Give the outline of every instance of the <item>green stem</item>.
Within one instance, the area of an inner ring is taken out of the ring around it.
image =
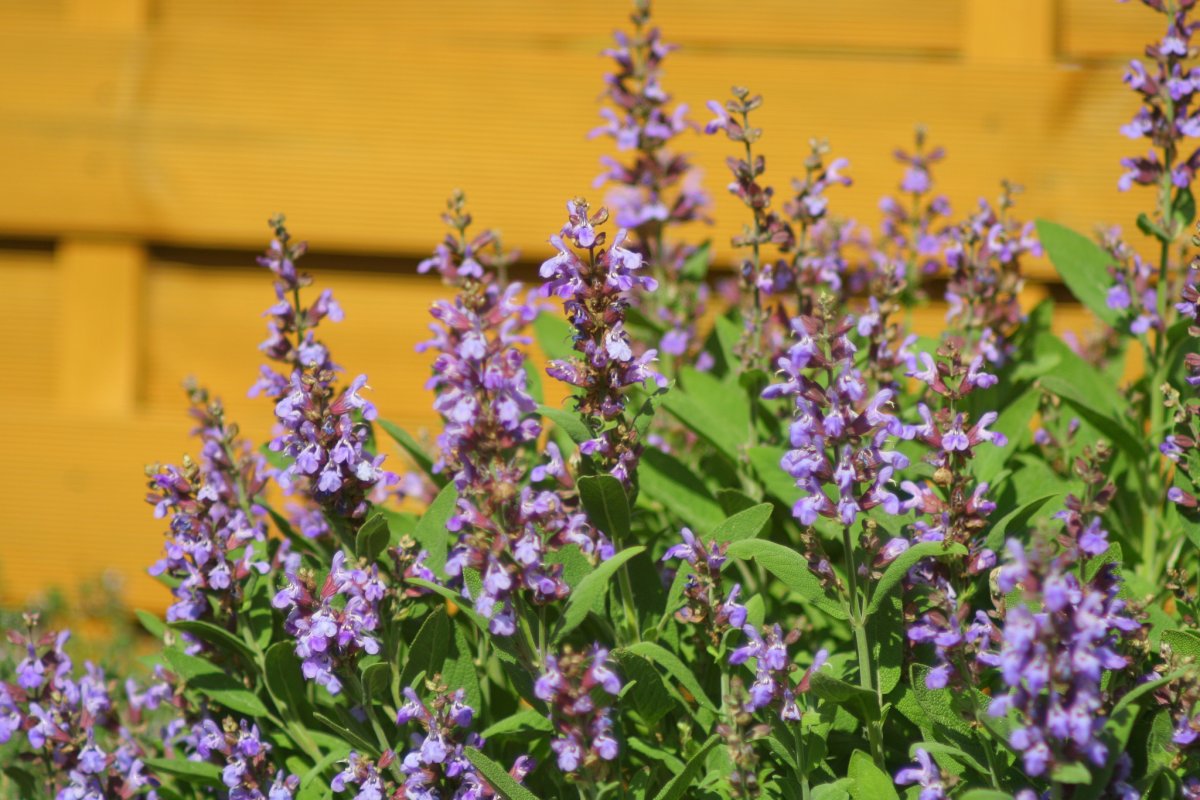
[[[868,634],[863,613],[865,605],[859,595],[857,575],[851,531],[849,526],[843,526],[843,538],[845,565],[849,587],[849,616],[855,639],[858,662],[858,675],[860,688],[875,694],[878,708],[882,710],[881,698],[874,685],[873,672]],[[884,762],[881,733],[877,719],[866,722],[866,729],[873,759],[880,768],[884,768]]]
[[[801,800],[810,800],[810,786],[808,776],[807,764],[805,759],[802,729],[802,723],[797,723],[793,728],[793,756],[795,760],[796,774],[801,786]]]

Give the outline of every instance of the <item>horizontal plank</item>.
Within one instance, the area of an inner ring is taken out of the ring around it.
[[[1166,33],[1166,17],[1151,10],[1139,2],[1109,2],[1105,0],[1063,0],[1060,6],[1060,39],[1063,56],[1069,58],[1113,58],[1124,61],[1142,56],[1145,45],[1158,40]]]
[[[316,0],[243,3],[236,0],[175,0],[163,4],[154,26],[166,32],[227,31],[231,29],[270,30],[297,43],[364,40],[384,44],[406,36],[458,45],[497,40],[521,49],[532,45],[544,49],[585,49],[590,53],[605,45],[613,29],[626,26],[630,4],[589,1],[564,4],[555,0],[528,0],[518,6],[497,4],[488,0],[449,0],[436,4],[363,0],[333,5]],[[735,50],[753,46],[818,47],[823,50],[882,48],[892,51],[951,51],[958,47],[962,4],[953,0],[930,0],[902,5],[886,0],[858,0],[852,5],[813,0],[757,0],[750,6],[718,0],[661,0],[654,5],[655,22],[666,32],[668,41],[712,49]]]
[[[589,52],[514,49],[493,41],[447,48],[405,37],[388,48],[365,48],[337,39],[298,58],[290,41],[235,33],[137,36],[0,33],[0,74],[21,72],[30,80],[0,83],[0,164],[13,188],[0,197],[0,232],[115,231],[166,242],[250,248],[263,239],[265,217],[286,208],[302,234],[331,251],[423,253],[440,237],[438,211],[451,187],[466,187],[478,219],[500,227],[508,240],[535,258],[547,251],[546,239],[561,224],[565,199],[588,192],[607,142],[583,139],[595,120],[601,63]],[[1118,161],[1132,146],[1115,131],[1135,107],[1115,63],[1082,68],[963,65],[900,59],[708,54],[694,49],[673,55],[669,86],[696,108],[735,80],[767,95],[761,114],[770,178],[782,191],[801,169],[809,137],[830,138],[836,154],[850,156],[857,188],[832,193],[835,211],[874,223],[878,199],[898,182],[891,146],[909,141],[914,122],[925,122],[951,155],[937,171],[939,185],[962,210],[1008,177],[1028,187],[1018,214],[1047,216],[1085,229],[1098,220],[1132,220],[1151,199],[1144,193],[1117,194]],[[691,234],[715,237],[721,257],[728,258],[727,238],[742,225],[742,213],[723,190],[728,141],[692,136],[680,145],[694,153],[716,202],[717,225]]]

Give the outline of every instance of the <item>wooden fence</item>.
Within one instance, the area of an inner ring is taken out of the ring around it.
[[[0,0],[0,285],[3,289],[0,420],[0,599],[13,601],[112,567],[127,577],[133,602],[161,608],[165,595],[142,571],[159,553],[162,528],[142,502],[144,462],[176,460],[189,447],[180,381],[190,373],[215,390],[250,434],[262,437],[271,427],[268,405],[243,397],[255,374],[270,284],[251,256],[266,241],[268,215],[286,209],[296,234],[311,241],[321,282],[334,288],[349,318],[328,332],[339,362],[369,375],[384,416],[416,429],[434,422],[423,384],[429,360],[413,353],[440,285],[415,275],[414,264],[441,236],[438,215],[451,188],[465,187],[475,215],[536,262],[562,220],[565,199],[590,192],[606,142],[584,138],[594,125],[605,62],[597,54],[625,21],[620,2],[369,0]],[[890,151],[908,144],[918,121],[950,152],[935,176],[959,210],[1010,178],[1026,187],[1019,211],[1088,229],[1098,221],[1131,222],[1147,193],[1117,194],[1118,159],[1137,147],[1116,132],[1137,106],[1121,82],[1123,63],[1159,34],[1157,16],[1137,5],[1098,0],[660,0],[656,15],[668,38],[684,47],[668,59],[667,87],[703,121],[705,100],[724,97],[734,82],[762,93],[768,174],[782,190],[800,170],[809,138],[824,138],[851,160],[856,186],[831,195],[837,212],[875,223],[878,197],[893,190],[900,174]],[[719,223],[694,235],[713,238],[720,258],[742,216],[724,192],[726,140],[696,136],[685,143],[703,168]],[[1035,264],[1031,301],[1053,280],[1045,264]],[[1063,309],[1064,328],[1082,320],[1079,310]]]

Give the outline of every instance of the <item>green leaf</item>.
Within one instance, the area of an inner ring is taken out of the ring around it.
[[[875,764],[869,755],[857,749],[851,756],[848,773],[853,782],[850,791],[854,800],[899,800],[892,778]]]
[[[960,800],[1012,800],[1012,795],[998,790],[981,788],[971,789],[962,794]]]
[[[910,674],[910,685],[921,709],[930,721],[955,732],[970,736],[973,730],[956,707],[954,693],[950,688],[933,689],[927,688],[926,679],[931,669],[925,665],[913,664]]]
[[[293,646],[290,642],[277,642],[268,648],[264,661],[264,681],[269,693],[277,705],[289,712],[292,717],[305,725],[310,724],[313,718],[313,711],[309,701],[299,659],[294,655]]]
[[[1107,289],[1113,282],[1107,268],[1115,262],[1110,255],[1090,239],[1063,226],[1046,220],[1038,220],[1036,224],[1039,239],[1058,273],[1076,298],[1106,324],[1115,327],[1119,326],[1121,313],[1107,306]]]
[[[832,617],[843,620],[848,618],[842,605],[827,595],[819,579],[812,573],[804,556],[785,546],[771,541],[758,539],[747,539],[731,543],[728,552],[729,557],[747,560],[752,559],[776,577],[789,589],[797,593],[806,600]]]
[[[663,401],[663,407],[697,435],[707,441],[733,463],[738,462],[738,453],[750,430],[749,404],[744,391],[709,374],[687,367],[680,371],[684,390],[673,390]]]
[[[729,517],[714,528],[711,535],[711,540],[721,543],[757,538],[770,521],[774,508],[772,503],[762,503],[735,514]]]
[[[903,606],[899,597],[893,596],[888,601],[881,604],[875,613],[867,620],[873,657],[872,661],[876,667],[877,681],[881,695],[886,696],[897,686],[903,674],[902,663],[907,643],[905,632]]]
[[[576,481],[580,498],[590,522],[614,541],[619,542],[627,541],[630,534],[630,512],[628,498],[620,481],[611,475],[582,476]]]
[[[795,484],[795,480],[782,469],[780,463],[787,450],[780,447],[758,446],[749,449],[748,453],[749,461],[765,490],[770,494],[790,507],[800,497],[800,491]]]
[[[32,798],[43,796],[39,790],[37,779],[26,770],[15,765],[6,765],[0,771],[20,790],[20,794],[12,795],[13,797]],[[0,787],[4,783],[0,781]]]
[[[243,657],[248,665],[256,664],[256,654],[247,643],[238,638],[232,633],[210,622],[198,620],[181,620],[167,623],[171,629],[188,633],[209,643],[221,650],[231,654],[235,653]]]
[[[924,558],[950,556],[960,557],[966,555],[968,551],[963,545],[956,543],[930,542],[921,542],[911,546],[897,557],[885,570],[879,581],[875,584],[871,598],[866,610],[867,615],[873,614],[890,592],[898,586],[911,567]]]
[[[417,676],[422,673],[429,676],[441,671],[446,655],[450,632],[449,628],[450,622],[445,606],[437,606],[426,616],[417,634],[407,646],[404,660],[397,656],[397,661],[403,664],[400,679],[400,687],[411,687]]]
[[[429,553],[424,564],[436,575],[442,575],[445,566],[451,535],[447,529],[447,522],[457,508],[458,493],[453,483],[449,483],[442,489],[417,522],[413,532],[413,537],[418,543],[420,547]]]
[[[646,724],[652,726],[656,724],[671,710],[675,703],[665,687],[657,670],[647,659],[629,651],[619,649],[613,653],[621,668],[621,673],[625,683],[622,692],[623,703],[627,697],[632,699],[632,707]]]
[[[440,670],[445,685],[457,688],[462,688],[465,692],[467,704],[474,708],[481,708],[483,702],[478,670],[475,665],[475,654],[464,629],[465,623],[460,624],[450,620],[453,636],[448,645],[445,658]]]
[[[384,419],[378,419],[374,421],[401,447],[419,469],[423,472],[439,487],[444,485],[448,482],[447,477],[434,471],[434,460],[409,433],[399,426]]]
[[[152,757],[146,757],[141,760],[152,773],[165,774],[206,785],[224,788],[221,776],[221,769],[215,765],[207,762],[182,759],[172,759]]]
[[[467,747],[465,753],[467,758],[499,795],[507,800],[538,800],[537,796],[520,784],[502,767],[475,748]]]
[[[704,531],[712,529],[725,519],[725,514],[702,481],[693,474],[691,470],[676,458],[659,450],[649,449],[644,453],[638,472],[641,495],[661,503],[668,511],[696,530]]]
[[[153,637],[161,642],[168,629],[166,623],[156,615],[144,610],[139,609],[134,612],[136,617],[144,629]]]
[[[366,737],[339,721],[334,720],[320,711],[313,715],[316,720],[338,736],[343,741],[349,744],[355,749],[366,753],[369,757],[376,758],[380,753],[378,745]]]
[[[569,411],[544,405],[538,405],[538,412],[541,416],[551,421],[560,429],[565,432],[576,445],[580,445],[592,439],[592,433],[578,415]]]
[[[1170,244],[1170,236],[1150,218],[1147,214],[1143,212],[1138,215],[1136,222],[1138,227],[1143,233],[1156,239],[1165,244]]]
[[[684,261],[679,274],[682,279],[693,282],[701,282],[705,280],[711,264],[711,241],[705,241],[692,252]]]
[[[223,670],[203,659],[189,655],[174,648],[168,648],[163,652],[173,671],[183,678],[188,688],[198,692],[233,711],[254,717],[266,716],[268,711],[259,698]]]
[[[811,800],[847,800],[850,796],[847,791],[852,787],[853,783],[850,779],[844,778],[834,782],[823,784],[813,787],[811,793]]]
[[[1189,187],[1183,187],[1176,190],[1172,203],[1172,214],[1179,228],[1188,228],[1196,218],[1196,202],[1193,194]]]
[[[1012,454],[1022,446],[1029,437],[1029,422],[1037,411],[1039,394],[1036,390],[1028,390],[1006,407],[991,427],[993,431],[1004,434],[1007,440],[1004,446],[998,447],[993,444],[979,448],[973,461],[974,474],[980,482],[993,482]]]
[[[645,550],[645,546],[635,546],[623,550],[597,566],[595,570],[585,577],[580,583],[568,596],[566,605],[557,627],[553,640],[556,644],[583,622],[599,597],[604,593],[612,576],[627,561]]]
[[[375,561],[384,551],[389,541],[390,535],[386,516],[379,512],[375,512],[365,521],[356,534],[355,545],[355,553],[358,558],[365,559],[370,563]]]
[[[1200,635],[1192,631],[1182,630],[1167,630],[1161,634],[1161,643],[1169,646],[1176,657],[1200,659]]]
[[[717,708],[705,693],[694,673],[678,656],[654,642],[642,641],[621,649],[643,657],[665,669],[670,676],[702,707],[715,712]]]
[[[391,685],[391,668],[387,662],[379,661],[364,666],[361,671],[360,676],[364,697],[379,700],[386,699]]]
[[[545,355],[551,359],[565,360],[574,358],[578,356],[573,347],[574,330],[566,320],[559,316],[547,313],[540,313],[533,323],[534,334],[538,345]]]
[[[1092,777],[1087,766],[1079,762],[1070,762],[1056,765],[1050,775],[1053,781],[1064,784],[1090,784]]]
[[[483,739],[490,740],[497,736],[530,730],[553,732],[553,725],[545,715],[533,709],[525,709],[493,724],[481,733]]]
[[[1051,501],[1061,497],[1060,493],[1052,493],[1037,498],[1018,506],[996,522],[986,534],[986,543],[989,548],[997,550],[1004,544],[1009,529],[1015,526],[1017,530],[1025,530],[1035,514]]]
[[[678,800],[682,798],[704,768],[707,755],[720,742],[720,735],[714,734],[690,757],[683,770],[669,780],[655,797],[655,800]]]

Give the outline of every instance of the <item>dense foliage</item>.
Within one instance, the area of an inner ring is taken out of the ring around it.
[[[663,88],[662,64],[671,51],[639,2],[629,32],[616,34],[599,135],[613,139],[614,155],[604,160],[605,205],[575,198],[547,229],[554,251],[530,292],[512,280],[498,234],[475,226],[460,192],[446,206],[447,237],[419,269],[439,274],[454,295],[431,308],[432,402],[444,425],[425,443],[379,416],[363,376],[341,369],[320,334],[343,310],[298,267],[305,250],[277,217],[262,265],[275,279],[262,371],[252,391],[275,405],[275,438],[255,448],[204,389],[189,386],[198,457],[149,470],[149,500],[167,528],[164,557],[152,568],[174,596],[165,620],[139,615],[162,646],[145,677],[118,680],[67,656],[65,639],[30,616],[11,635],[11,667],[0,686],[0,760],[11,797],[264,799],[673,798],[1200,798],[1200,634],[1196,630],[1200,543],[1200,273],[1186,263],[1200,131],[1191,0],[1142,0],[1162,17],[1165,34],[1126,75],[1142,106],[1122,131],[1149,147],[1124,163],[1120,189],[1154,188],[1132,244],[1106,229],[1093,240],[1052,223],[1021,224],[1013,185],[963,215],[935,192],[934,172],[947,155],[919,129],[876,232],[836,214],[836,187],[850,186],[849,164],[816,142],[786,199],[775,198],[754,118],[763,98],[736,87],[702,131],[729,140],[730,191],[746,205],[735,273],[709,272],[709,246],[693,241],[709,205],[680,142],[702,130]],[[1051,333],[1052,304],[1022,309],[1022,261],[1044,252],[1097,323],[1096,335],[1068,343]],[[944,335],[933,341],[908,332],[913,310],[942,299],[947,310]],[[565,407],[544,404],[543,374],[567,386]],[[534,338],[550,359],[543,373],[528,358]],[[385,460],[378,445],[386,436],[407,461]]]

